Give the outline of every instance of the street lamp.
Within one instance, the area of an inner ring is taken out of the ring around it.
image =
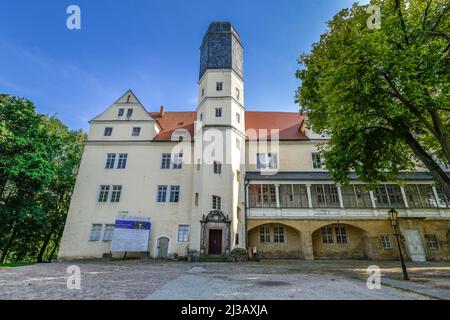
[[[405,280],[409,280],[409,278],[406,266],[403,257],[400,240],[399,236],[400,236],[399,226],[398,219],[398,213],[395,209],[391,208],[388,212],[390,221],[398,246],[402,268],[403,274],[403,279]]]

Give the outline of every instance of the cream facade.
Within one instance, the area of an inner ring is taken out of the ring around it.
[[[403,248],[411,260],[450,259],[450,203],[423,168],[403,175],[404,184],[384,183],[376,190],[370,192],[354,177],[348,186],[336,185],[321,164],[317,152],[319,145],[327,142],[327,137],[319,135],[306,128],[306,118],[296,113],[272,112],[250,112],[245,110],[245,86],[243,72],[243,51],[239,36],[229,23],[212,23],[203,39],[201,51],[197,110],[190,112],[169,112],[161,108],[159,112],[148,112],[132,91],[128,91],[101,114],[92,119],[72,199],[59,253],[59,259],[98,258],[110,251],[115,219],[121,213],[152,218],[152,226],[147,251],[151,257],[164,258],[176,255],[228,255],[236,248],[249,249],[261,257],[313,259],[345,258],[396,259],[398,252],[387,218],[387,210],[394,206],[400,213]]]

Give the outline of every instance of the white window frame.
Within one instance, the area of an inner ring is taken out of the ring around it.
[[[276,243],[284,243],[286,242],[285,229],[283,226],[274,226],[273,229],[273,242]]]
[[[162,153],[161,158],[161,162],[160,169],[169,169],[171,168],[172,158],[172,154],[170,153]]]
[[[140,136],[141,132],[141,127],[133,127],[132,130],[132,136],[135,137],[136,137]]]
[[[105,165],[105,169],[114,169],[115,165],[116,155],[115,153],[107,153],[106,163]]]
[[[99,223],[93,223],[90,228],[89,241],[93,242],[102,240],[101,239],[101,237],[103,230],[103,225]],[[94,232],[95,230],[95,233]],[[95,235],[95,238],[94,236]]]
[[[278,169],[278,153],[257,153],[257,169]]]
[[[100,203],[107,203],[109,199],[110,193],[110,189],[111,189],[109,185],[100,185],[99,194],[98,192],[97,202]],[[106,199],[104,195],[104,194],[106,193]],[[103,200],[104,198],[104,202]]]
[[[213,164],[213,173],[218,174],[222,174],[222,163],[218,161],[214,161]]]
[[[171,185],[170,188],[170,190],[168,194],[169,196],[169,198],[167,202],[172,203],[178,203],[180,200],[180,185]],[[174,199],[174,201],[171,200]],[[172,198],[173,197],[175,198]]]
[[[221,107],[216,107],[215,110],[215,117],[217,118],[221,118],[223,114],[222,111],[223,111]]]
[[[118,111],[118,117],[123,117],[125,113],[125,109],[123,108],[119,108]]]
[[[132,116],[133,112],[133,108],[128,108],[127,111],[127,116],[128,118]]]
[[[212,198],[212,209],[215,210],[221,210],[221,197],[216,195],[213,195]]]
[[[183,161],[183,153],[173,153],[171,156],[172,166],[171,164],[172,169],[182,169]]]
[[[105,127],[104,130],[104,132],[103,136],[108,137],[112,136],[113,131],[113,127]],[[110,134],[107,134],[108,133]]]
[[[112,185],[111,192],[110,202],[115,203],[116,203],[120,202],[122,195],[122,185]]]
[[[425,238],[427,245],[428,249],[434,251],[438,251],[439,249],[439,245],[438,240],[435,234],[427,234],[426,233]]]
[[[115,224],[105,224],[103,232],[102,240],[106,242],[108,241],[112,241],[115,227]]]
[[[177,243],[185,243],[189,242],[189,236],[190,228],[189,224],[178,224],[177,237]],[[186,227],[187,230],[181,230],[181,227]]]
[[[271,243],[270,227],[268,226],[261,226],[258,228],[259,234],[259,243],[264,243],[262,244]],[[265,232],[261,232],[262,229]]]
[[[380,234],[380,239],[381,245],[383,250],[388,250],[393,249],[392,240],[390,235],[386,234],[382,234],[381,236]]]
[[[117,165],[117,169],[125,169],[127,164],[128,154],[126,153],[119,153],[119,155]]]
[[[164,203],[166,202],[169,189],[169,186],[167,185],[159,185],[157,186],[156,201],[158,203]],[[163,197],[160,197],[160,193],[164,195]]]

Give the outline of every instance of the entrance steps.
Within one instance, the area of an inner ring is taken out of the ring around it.
[[[204,262],[231,262],[230,259],[223,255],[205,255],[203,259]]]

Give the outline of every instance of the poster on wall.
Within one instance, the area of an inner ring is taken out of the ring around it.
[[[151,226],[151,218],[147,217],[136,217],[120,215],[116,219],[112,242],[111,245],[111,252],[143,252],[148,251],[148,244]]]

